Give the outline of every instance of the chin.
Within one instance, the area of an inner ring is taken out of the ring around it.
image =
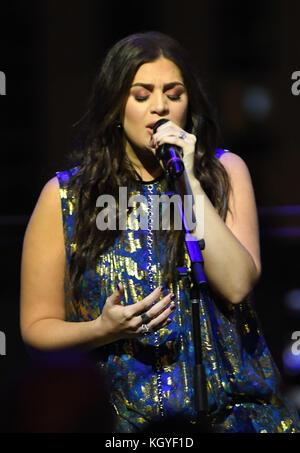
[[[143,149],[147,151],[151,151],[151,152],[155,153],[155,148],[151,147],[148,142],[147,144],[145,144]]]

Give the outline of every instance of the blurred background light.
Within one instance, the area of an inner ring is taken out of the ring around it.
[[[264,87],[260,86],[247,87],[242,97],[242,105],[243,109],[248,117],[253,120],[257,121],[261,121],[265,120],[268,116],[272,108],[272,100],[270,95],[268,91]]]
[[[282,358],[284,369],[287,374],[291,376],[294,376],[299,375],[300,377],[300,353],[296,355],[292,350],[292,344],[289,344],[283,351]]]
[[[293,311],[293,314],[298,315],[300,316],[300,289],[296,288],[291,290],[287,292],[286,293],[284,297],[284,303],[285,307],[289,312]]]
[[[286,394],[287,397],[294,403],[297,408],[298,412],[300,409],[300,386],[293,386],[291,387],[290,387]]]

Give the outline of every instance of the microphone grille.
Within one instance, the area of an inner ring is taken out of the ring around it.
[[[163,124],[169,121],[168,119],[161,119],[159,120],[154,124],[153,128],[153,132],[156,133],[157,129]]]

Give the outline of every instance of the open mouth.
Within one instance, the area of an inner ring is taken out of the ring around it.
[[[150,124],[146,125],[146,128],[152,130],[153,132],[153,128],[156,123],[157,122],[151,122],[153,123],[148,123]]]
[[[146,126],[146,130],[148,131],[150,135],[153,135],[153,128],[149,126]]]

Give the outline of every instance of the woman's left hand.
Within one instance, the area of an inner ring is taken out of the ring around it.
[[[177,146],[181,148],[183,152],[183,161],[188,164],[189,162],[193,166],[193,162],[196,140],[196,136],[185,131],[176,124],[170,120],[163,124],[158,128],[156,133],[152,136],[152,143],[155,148],[156,149],[163,144],[172,144]]]

